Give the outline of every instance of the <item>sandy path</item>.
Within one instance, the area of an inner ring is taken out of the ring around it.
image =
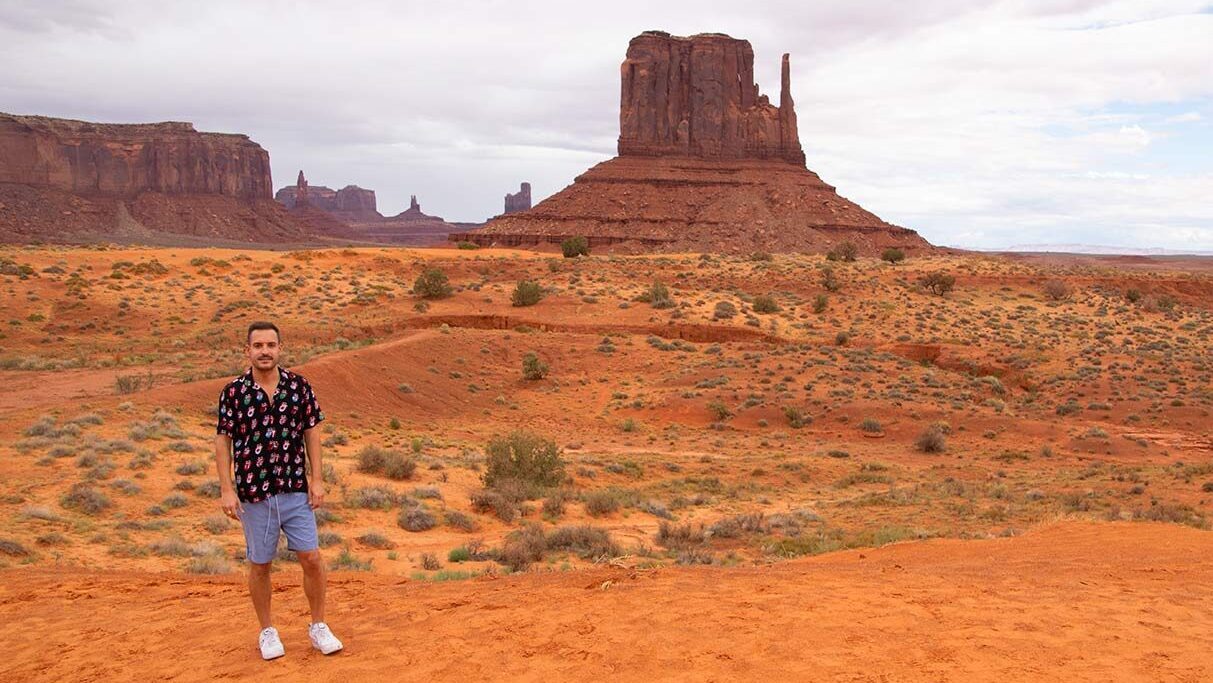
[[[324,658],[308,649],[299,576],[293,568],[277,576],[279,618],[288,656],[268,664],[256,658],[254,625],[239,577],[201,578],[173,574],[51,573],[23,569],[0,572],[0,635],[8,655],[0,664],[1,680],[67,681],[248,679],[263,674],[319,681],[410,680],[761,680],[1211,680],[1213,669],[1213,534],[1171,525],[1074,523],[1057,524],[1015,539],[914,543],[746,569],[670,569],[651,572],[608,569],[433,584],[366,575],[334,575],[330,621],[349,646],[342,655]]]

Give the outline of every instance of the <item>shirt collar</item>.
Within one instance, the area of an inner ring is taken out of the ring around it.
[[[246,387],[251,388],[256,385],[251,366],[240,379]],[[280,366],[278,366],[279,378],[280,385],[287,381],[291,373]]]

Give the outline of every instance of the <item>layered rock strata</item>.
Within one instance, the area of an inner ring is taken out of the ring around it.
[[[106,124],[44,117],[0,114],[0,236],[10,240],[55,239],[78,233],[137,235],[161,232],[239,240],[274,241],[302,239],[316,232],[317,226],[295,220],[273,201],[268,152],[244,135],[197,132],[190,123]]]

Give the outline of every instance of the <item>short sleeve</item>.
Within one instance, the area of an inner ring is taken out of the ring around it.
[[[302,426],[304,430],[310,429],[315,427],[323,421],[325,416],[320,407],[310,384],[304,383],[303,388],[302,405],[303,409],[302,420]]]
[[[234,438],[235,434],[235,414],[233,406],[233,395],[234,393],[230,387],[225,387],[221,393],[217,413],[216,434],[221,434]]]

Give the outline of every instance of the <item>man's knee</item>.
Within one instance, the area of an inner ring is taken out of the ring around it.
[[[250,576],[258,578],[268,577],[270,575],[272,568],[272,562],[263,564],[253,563],[250,562],[248,566]]]
[[[299,552],[296,553],[300,564],[304,571],[310,573],[323,571],[323,563],[320,551],[316,550]]]

